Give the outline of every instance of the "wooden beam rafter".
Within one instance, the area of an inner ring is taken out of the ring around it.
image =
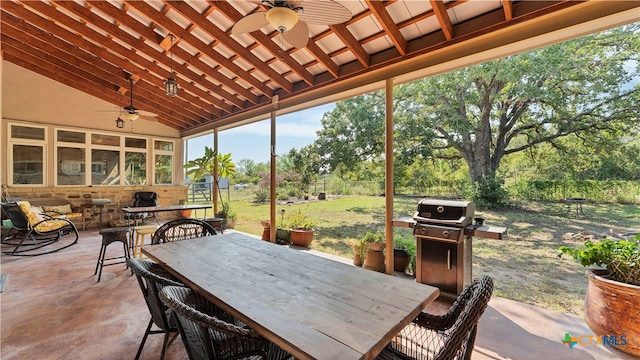
[[[432,7],[440,25],[446,39],[447,40],[453,40],[453,26],[450,18],[447,12],[447,10],[444,4],[441,0],[429,0]]]
[[[407,42],[392,18],[385,8],[385,4],[382,2],[374,0],[366,0],[366,3],[378,22],[383,28],[402,57],[407,54]]]

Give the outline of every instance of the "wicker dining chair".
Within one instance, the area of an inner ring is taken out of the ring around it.
[[[135,359],[139,359],[143,348],[149,334],[164,334],[164,339],[160,359],[164,359],[167,347],[175,338],[179,332],[174,320],[172,319],[171,312],[162,302],[159,298],[159,291],[166,286],[184,286],[183,284],[173,279],[171,275],[154,262],[146,259],[129,258],[127,261],[128,266],[136,276],[151,317],[136,355]],[[170,333],[175,333],[174,337],[169,342],[169,337]],[[154,323],[158,330],[152,330]]]
[[[198,293],[188,288],[182,287],[169,286],[163,288],[159,295],[161,299],[172,311],[177,322],[184,345],[191,360],[221,359],[237,359],[241,358],[278,360],[283,359],[294,359],[289,353],[281,349],[223,311]]]
[[[399,359],[430,359],[435,360],[470,359],[473,349],[479,320],[487,306],[493,290],[493,282],[491,278],[485,275],[473,281],[458,297],[445,315],[432,315],[423,312],[400,332],[383,350],[376,359],[382,360]]]
[[[154,234],[151,241],[152,245],[163,243],[183,240],[211,235],[216,235],[219,233],[208,223],[201,220],[190,218],[183,218],[170,221],[164,224],[157,229]]]

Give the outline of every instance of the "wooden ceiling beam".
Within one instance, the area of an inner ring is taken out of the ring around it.
[[[449,16],[446,8],[442,0],[429,0],[432,7],[444,34],[446,40],[453,40],[453,26]]]
[[[309,72],[297,61],[291,57],[289,53],[275,44],[270,37],[266,35],[260,30],[249,33],[253,38],[264,47],[277,59],[279,59],[287,65],[292,71],[296,73],[310,86],[314,85],[314,76]],[[225,1],[213,1],[209,0],[208,2],[211,7],[214,7],[234,23],[241,19],[244,16],[239,12],[229,3]],[[264,72],[264,62],[260,61],[254,66]],[[170,4],[181,4],[180,8],[190,7],[184,3],[174,2]],[[237,42],[230,37],[228,33],[224,33],[229,40],[240,46]],[[249,50],[242,48],[242,50],[255,57]],[[245,58],[249,57],[237,52],[237,54]],[[184,15],[190,17],[185,11]],[[206,22],[203,26],[207,26]]]
[[[366,0],[366,3],[374,16],[385,31],[400,54],[402,56],[406,55],[407,51],[407,42],[392,18],[385,8],[385,4],[382,2],[374,0]]]
[[[206,32],[219,42],[228,48],[230,51],[239,55],[247,62],[259,70],[288,92],[293,91],[293,85],[275,70],[269,67],[265,67],[262,60],[245,48],[245,46],[232,39],[230,36],[213,23],[204,20],[204,17],[189,5],[180,1],[167,2],[167,5],[191,20],[201,29]],[[251,83],[257,82],[261,84],[259,88],[267,97],[271,98],[273,91],[255,77],[243,70],[233,62],[229,62],[242,72],[239,74],[234,71],[242,79]],[[216,53],[218,52],[212,49]]]
[[[140,64],[149,68],[157,74],[161,76],[161,81],[172,75],[169,71],[156,64],[161,63],[168,67],[173,66],[173,68],[181,72],[185,76],[198,76],[181,63],[175,61],[170,64],[170,59],[163,53],[151,47],[144,42],[144,37],[138,38],[119,28],[118,26],[107,21],[101,17],[98,17],[93,20],[93,24],[103,30],[108,32],[110,36],[117,38],[133,48],[131,50],[124,48],[112,39],[108,43],[102,35],[97,35],[92,31],[88,31],[88,28],[80,28],[76,30],[85,35],[97,40],[106,47],[112,49],[127,49],[118,52],[123,56]],[[81,17],[85,16],[89,17],[92,12],[74,2],[55,0],[51,0],[66,9]],[[209,94],[202,92],[207,100],[217,107],[229,113],[232,111],[231,106]],[[237,97],[221,89],[221,93],[219,95],[223,98],[227,99],[231,102],[238,101]],[[145,55],[153,58],[157,63],[151,62],[137,54],[139,52],[144,53]],[[125,22],[121,22],[125,25],[129,27]]]
[[[354,55],[364,68],[368,68],[370,60],[370,56],[358,41],[353,35],[347,28],[344,24],[337,24],[333,25],[328,25],[335,33],[345,45]]]
[[[97,86],[93,86],[91,82],[81,79],[74,73],[64,68],[53,66],[44,66],[42,59],[35,56],[30,53],[24,52],[9,46],[4,49],[7,60],[18,65],[46,77],[98,98],[111,98],[111,103],[118,102],[119,95],[116,91],[104,89]],[[159,122],[170,127],[183,126],[180,122],[172,121],[168,116],[155,119]],[[116,116],[114,112],[114,121]]]
[[[40,49],[50,56],[54,56],[68,63],[78,70],[84,70],[102,78],[109,82],[109,88],[115,89],[125,95],[129,88],[129,82],[122,69],[91,54],[84,51],[80,48],[58,38],[34,26],[3,11],[2,14],[2,23],[3,33],[13,37],[24,43],[29,44],[29,48]],[[150,88],[150,97],[156,97],[156,102],[149,105],[149,108],[154,108],[166,102],[158,94],[157,89],[162,88],[162,84],[160,83]],[[186,111],[198,111],[198,108],[187,102],[183,108]],[[185,118],[199,117],[208,115],[205,113],[199,114],[195,113],[190,116],[184,115]],[[48,22],[53,27],[57,27],[52,23]],[[145,99],[139,103],[146,103]],[[192,125],[198,124],[193,122]]]
[[[67,66],[64,60],[57,58],[39,50],[31,48],[29,45],[22,43],[22,45],[17,44],[15,40],[11,40],[3,33],[2,37],[3,45],[8,51],[12,51],[14,55],[19,56],[32,63],[36,64],[41,68],[53,73],[64,73],[66,77],[71,78],[76,77],[74,83],[80,82],[96,89],[102,89],[103,92],[114,92],[111,84],[82,70]],[[134,103],[137,107],[139,95],[143,96],[147,103],[155,103],[154,113],[158,113],[159,119],[164,119],[175,126],[186,127],[196,126],[202,123],[191,121],[192,117],[188,117],[177,113],[159,103],[149,99],[149,92],[144,90],[144,86],[139,85],[143,82],[139,82],[134,89],[135,94]],[[129,104],[126,96],[122,99],[118,99],[119,106],[125,106]]]
[[[127,1],[128,5],[134,8],[148,18],[169,31],[173,33],[187,43],[212,59],[230,72],[249,83],[261,92],[267,93],[271,92],[270,88],[243,69],[216,51],[208,44],[203,43],[202,41],[191,34],[189,30],[183,28],[168,19],[148,4],[142,1]],[[235,84],[231,79],[217,72],[216,74],[209,74],[220,82],[240,93],[247,89],[238,89],[239,85]]]
[[[339,66],[331,59],[331,57],[326,54],[311,38],[306,47],[320,64],[324,66],[332,76],[336,78],[340,76]]]
[[[23,7],[11,2],[7,2],[1,1],[0,6],[3,9],[32,24],[36,27],[44,29],[57,37],[76,45],[81,49],[85,49],[94,55],[98,58],[114,64],[130,74],[143,73],[148,71],[126,59],[131,57],[136,58],[141,58],[118,45],[114,45],[112,48],[114,52],[119,50],[120,54],[124,54],[125,59],[117,56],[111,51],[107,50],[106,46],[102,47],[97,45],[93,42],[86,40],[81,34],[74,34],[62,27],[55,24],[55,22],[44,19]],[[72,28],[76,27],[86,31],[86,27],[74,20],[62,15],[56,10],[49,9],[49,6],[39,2],[29,2],[30,5],[36,6],[38,11],[52,17],[60,23]],[[152,70],[164,71],[155,64],[151,62],[144,60]],[[96,37],[100,41],[108,41],[108,39],[101,35]],[[208,111],[219,111],[209,104],[210,109]]]
[[[509,21],[513,19],[513,8],[512,1],[510,0],[501,0],[501,1],[503,8],[506,22],[507,21]]]

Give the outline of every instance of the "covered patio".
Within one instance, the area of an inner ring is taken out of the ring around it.
[[[276,167],[276,123],[279,115],[385,88],[389,105],[394,84],[399,84],[638,21],[640,8],[636,1],[428,1],[339,1],[352,15],[351,19],[337,24],[319,24],[309,19],[309,40],[295,47],[272,24],[248,33],[233,34],[233,26],[245,16],[269,9],[251,2],[191,1],[39,2],[41,1],[0,1],[2,33],[2,75],[0,145],[7,150],[0,160],[0,182],[15,197],[61,196],[78,206],[94,198],[110,198],[120,207],[128,205],[135,190],[158,191],[160,205],[172,205],[187,197],[183,168],[186,139],[208,133],[214,133],[214,149],[226,129],[270,118],[272,134],[270,149],[272,178]],[[123,267],[107,267],[100,284],[91,276],[101,239],[95,229],[81,232],[80,244],[54,255],[31,258],[2,257],[2,274],[10,274],[2,299],[2,356],[8,358],[57,357],[126,358],[135,353],[148,316],[135,281]],[[494,297],[481,322],[474,358],[628,358],[625,354],[596,345],[572,350],[561,342],[564,333],[591,334],[581,318],[541,309]],[[390,236],[393,211],[393,191],[387,191],[386,225]],[[156,358],[160,340],[151,338],[142,358]],[[168,359],[187,358],[178,340],[170,348]],[[393,161],[388,161],[386,178],[389,189],[393,181]],[[275,205],[271,205],[271,240],[275,240]],[[388,136],[387,158],[392,159],[392,136]],[[392,133],[393,120],[388,110],[387,135]],[[169,79],[176,81],[179,91],[173,92]]]
[[[21,258],[2,255],[2,272],[9,274],[4,291],[0,297],[2,310],[2,359],[49,358],[122,359],[133,358],[148,322],[149,315],[135,277],[121,264],[104,268],[101,281],[97,282],[93,272],[100,245],[100,236],[96,230],[81,231],[81,240],[77,245],[53,255],[30,258]],[[493,296],[480,322],[473,359],[634,359],[630,355],[599,345],[570,348],[561,342],[566,332],[574,336],[593,333],[580,317],[540,308]],[[140,359],[159,359],[163,335],[150,335]],[[179,338],[168,349],[166,359],[188,359],[187,355]],[[447,300],[441,300],[429,306],[426,311],[440,313],[446,312]],[[329,256],[332,260],[351,263],[351,259],[341,258],[310,250],[298,248],[318,256]],[[117,256],[121,250],[113,245],[106,256]],[[410,277],[405,281],[415,281]]]

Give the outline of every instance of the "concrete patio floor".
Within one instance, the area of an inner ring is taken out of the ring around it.
[[[149,314],[135,279],[123,264],[105,267],[99,284],[93,275],[100,246],[100,236],[96,228],[80,232],[79,244],[56,253],[30,258],[1,255],[0,273],[8,275],[4,291],[0,296],[1,333],[0,359],[122,359],[134,357],[149,319]],[[567,332],[572,336],[591,335],[591,331],[580,317],[543,309],[494,296],[480,322],[473,359],[636,359],[620,351],[599,345],[569,347],[561,342]],[[162,336],[150,334],[141,359],[159,359]],[[188,359],[179,337],[168,349],[166,359]],[[426,310],[438,313],[446,311],[447,301],[437,301]],[[123,248],[113,243],[107,250],[107,257],[120,255]],[[303,251],[345,262],[352,260],[308,250]]]

